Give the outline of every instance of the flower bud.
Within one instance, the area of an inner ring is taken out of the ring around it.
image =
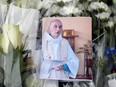
[[[2,28],[3,29],[2,42],[2,47],[4,52],[8,52],[9,43],[11,42],[14,48],[15,48],[19,47],[19,49],[22,43],[21,39],[23,34],[20,32],[19,27],[18,25],[4,24]]]

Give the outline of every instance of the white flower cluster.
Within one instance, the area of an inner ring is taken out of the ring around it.
[[[63,2],[64,3],[74,1],[72,0],[44,0],[42,1],[38,1],[38,7],[37,5],[38,10],[43,9],[41,8],[46,8],[46,9],[50,8],[53,4],[58,4],[56,3]]]
[[[107,22],[106,27],[112,28],[113,26],[114,28],[114,22],[112,21],[108,21],[108,24]]]
[[[97,14],[95,16],[100,19],[103,20],[108,19],[109,18],[111,13],[109,7],[107,6],[108,5],[102,2],[92,2],[88,8],[89,11],[94,12],[92,11],[97,11]]]
[[[80,10],[76,7],[72,5],[73,6],[65,6],[59,10],[59,13],[62,15],[69,15],[73,14],[76,15],[80,15],[82,12],[82,10]]]
[[[106,12],[101,12],[103,13],[97,13],[99,14],[95,15],[96,17],[102,20],[104,19],[108,19],[110,17],[110,13]]]
[[[108,11],[109,9],[109,8],[105,3],[101,2],[92,2],[88,8],[89,11],[98,10],[103,9],[101,10]]]
[[[47,10],[44,16],[50,16],[54,14],[58,14],[64,16],[69,16],[73,14],[73,15],[77,16],[81,14],[82,12],[83,11],[74,4],[76,3],[80,0],[46,0],[48,1],[42,0],[44,1],[39,1],[38,4],[38,10],[41,10],[43,8],[47,9]],[[60,6],[62,3],[63,6],[62,7]]]

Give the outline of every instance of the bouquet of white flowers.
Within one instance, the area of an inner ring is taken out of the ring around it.
[[[0,43],[1,41],[0,45],[1,51],[0,50],[3,60],[4,58],[4,66],[2,67],[4,71],[4,85],[7,87],[12,87],[21,86],[22,82],[21,84],[21,73],[20,75],[21,71],[21,61],[23,57],[21,52],[23,51],[24,46],[25,45],[20,42],[22,42],[21,39],[23,34],[19,31],[19,26],[17,25],[10,25],[4,24],[6,25],[3,25],[2,29],[3,33],[0,34]]]
[[[107,73],[105,72],[111,72],[111,67],[109,70],[110,64],[108,64],[108,59],[113,59],[113,65],[115,62],[115,57],[111,47],[115,48],[116,36],[116,22],[115,18],[116,16],[115,5],[114,7],[112,3],[116,1],[111,0],[110,5],[110,6],[107,5],[109,1],[110,0],[1,0],[0,3],[0,43],[0,70],[0,74],[2,81],[0,80],[3,84],[3,80],[5,77],[4,84],[6,87],[10,87],[23,86],[20,84],[24,83],[24,80],[22,80],[20,73],[23,67],[20,66],[22,66],[21,62],[24,57],[23,56],[22,52],[24,51],[24,47],[25,37],[29,35],[31,38],[31,34],[32,36],[36,37],[37,34],[37,42],[41,41],[40,42],[40,47],[41,49],[42,28],[42,18],[45,17],[54,17],[52,16],[59,17],[70,17],[75,16],[73,17],[82,16],[87,16],[92,17],[92,24],[93,44],[93,48],[95,48],[95,50],[93,50],[93,63],[94,61],[93,68],[93,82],[89,83],[84,82],[75,83],[74,86],[82,86],[86,87],[89,84],[89,86],[94,87],[94,83],[96,87],[102,87],[106,85],[103,85],[108,83],[106,79]],[[38,81],[37,82],[36,75],[32,74],[25,82],[31,86],[33,86],[35,83],[37,87],[39,83],[43,86],[58,86],[58,82],[57,81],[50,85],[46,80],[42,80],[42,82]],[[32,55],[36,52],[33,48],[36,46],[32,45],[31,42],[36,43],[32,39],[32,41],[27,40],[28,43],[29,41],[29,45],[26,45],[26,49],[27,48],[33,49],[32,51]],[[72,84],[68,83],[68,84],[63,86],[73,86]],[[1,6],[1,4],[6,4],[9,6]],[[38,60],[34,62],[41,61],[39,60]],[[5,23],[8,25],[3,25]],[[32,35],[31,32],[33,32],[34,33]],[[33,31],[33,29],[37,29],[35,30]],[[23,34],[21,33],[24,32]],[[23,38],[21,37],[24,36]]]

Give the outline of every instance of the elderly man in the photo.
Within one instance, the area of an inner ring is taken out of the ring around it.
[[[62,37],[62,34],[63,26],[61,21],[57,19],[53,19],[50,23],[47,30],[44,34],[42,38],[42,61],[40,73],[40,78],[47,79],[59,79],[63,80],[63,79],[65,80],[71,78],[69,77],[73,78],[77,78],[76,77],[78,71],[79,63],[79,59],[77,57],[74,53],[68,41]]]

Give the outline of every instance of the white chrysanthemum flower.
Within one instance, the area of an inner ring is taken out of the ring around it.
[[[83,11],[77,8],[74,8],[74,12],[71,12],[76,15],[80,15],[82,12]]]
[[[109,8],[105,3],[101,2],[92,2],[88,8],[89,11],[97,10],[102,9],[105,11],[108,11]]]
[[[84,10],[85,9],[82,3],[81,5],[79,2],[78,7],[79,9]]]
[[[103,13],[100,13],[96,15],[95,16],[100,19],[102,20],[103,19],[108,19],[110,17],[110,13],[106,12],[101,12]]]
[[[98,2],[94,3],[96,2],[92,2],[88,8],[89,11],[97,10],[97,8],[96,3]]]
[[[72,6],[65,6],[59,10],[59,13],[62,15],[67,15],[74,14],[77,15],[75,14],[80,15],[82,12],[82,10],[80,10],[76,7]]]
[[[114,22],[112,21],[108,21],[108,24],[107,22],[106,27],[112,28],[114,26]]]
[[[108,11],[109,8],[108,7],[105,3],[101,2],[99,3],[98,4],[98,10],[100,8],[101,9],[105,9],[103,10]]]

